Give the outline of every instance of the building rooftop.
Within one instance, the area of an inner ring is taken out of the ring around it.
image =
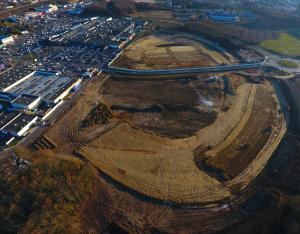
[[[6,126],[4,128],[5,131],[12,133],[17,133],[19,132],[27,125],[33,120],[37,117],[36,116],[25,114],[21,114]]]
[[[37,71],[34,74],[23,82],[10,89],[10,92],[15,93],[19,95],[24,94],[41,97],[44,100],[53,100],[56,98],[70,86],[75,82],[75,79],[68,77],[64,77],[56,75],[57,74],[53,72],[49,72]]]
[[[0,90],[5,91],[6,91],[7,88],[20,80],[34,71],[34,69],[28,66],[16,66],[18,67],[14,67],[1,74],[0,75]]]
[[[8,101],[10,101],[14,100],[17,96],[7,92],[4,92],[0,91],[0,99],[4,99]]]
[[[61,86],[60,85],[59,89],[55,90],[55,92],[51,93],[44,97],[45,100],[53,101],[69,88],[76,82],[76,79],[70,79],[70,80]]]
[[[127,40],[132,34],[129,32],[123,32],[117,36],[119,39],[120,40]]]
[[[4,127],[14,119],[18,117],[20,114],[21,113],[15,111],[13,112],[4,112],[0,114],[0,129],[2,129]]]
[[[40,97],[38,96],[31,95],[25,94],[23,94],[21,95],[14,100],[13,101],[12,103],[24,105],[26,105],[26,106],[31,104],[31,103],[35,101]]]

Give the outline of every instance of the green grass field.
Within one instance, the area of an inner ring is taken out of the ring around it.
[[[283,61],[279,61],[278,64],[281,66],[288,68],[298,68],[298,65],[295,63],[291,61],[285,60],[281,60]]]
[[[260,45],[261,47],[267,50],[272,51],[279,54],[284,55],[295,57],[296,56],[300,56],[300,40],[295,37],[294,37],[287,33],[281,33],[278,39],[274,40],[267,40],[263,41]]]

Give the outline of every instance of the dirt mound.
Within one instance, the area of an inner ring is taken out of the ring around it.
[[[109,121],[113,116],[111,111],[109,107],[101,102],[94,107],[86,117],[82,123],[83,127],[88,127],[99,124],[105,124],[109,123]]]

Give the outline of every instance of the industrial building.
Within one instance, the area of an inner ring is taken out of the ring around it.
[[[17,113],[12,112],[17,116],[12,119],[4,126],[0,129],[1,133],[15,137],[19,137],[24,136],[31,127],[36,122],[38,118],[37,116],[20,113],[16,112]]]
[[[0,91],[7,92],[15,86],[19,84],[27,79],[34,73],[34,69],[32,67],[28,66],[16,66],[0,74]]]
[[[70,91],[81,83],[81,79],[77,79],[68,77],[59,76],[54,72],[36,71],[30,67],[17,67],[9,70],[5,72],[0,75],[0,96],[6,100],[11,101],[12,107],[19,109],[25,109],[29,110],[34,108],[41,101],[52,103],[57,103],[70,93]]]
[[[74,78],[58,76],[56,73],[52,72],[36,71],[30,75],[27,79],[10,89],[9,88],[9,92],[19,95],[25,94],[29,95],[38,96],[45,102],[56,103],[63,99],[71,90],[71,89],[75,87],[81,83],[81,79],[74,79]]]
[[[25,135],[32,125],[36,122],[37,118],[36,116],[26,114],[15,111],[11,112],[4,112],[0,114],[0,145],[9,145],[15,138],[16,137],[20,137]]]
[[[4,100],[10,102],[14,100],[16,98],[17,98],[18,95],[15,95],[11,93],[5,92],[0,91],[0,100]]]
[[[15,111],[13,112],[4,112],[0,114],[0,130],[1,130],[12,121],[20,115],[20,113]]]
[[[55,104],[47,103],[41,103],[38,107],[38,111],[36,113],[38,116],[42,121],[46,121],[52,114],[53,113],[65,102],[62,99],[61,101]]]
[[[32,95],[24,94],[22,94],[19,96],[11,102],[13,108],[17,109],[30,110],[36,107],[39,103],[41,99],[41,97]]]
[[[49,115],[61,105],[64,99],[70,92],[73,89],[80,85],[82,79],[77,79],[58,75],[54,72],[36,71],[29,66],[27,67],[14,67],[11,69],[0,74],[0,97],[1,103],[7,103],[7,108],[0,113],[0,146],[4,146],[9,144],[17,137],[24,136],[37,120],[39,116],[26,114],[24,112],[31,111],[35,113],[39,112],[39,105],[45,105],[45,111],[40,110],[43,114],[39,117],[43,120],[47,119]]]

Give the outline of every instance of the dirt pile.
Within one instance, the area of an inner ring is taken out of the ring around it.
[[[105,124],[109,123],[109,121],[113,116],[113,115],[109,107],[101,102],[94,107],[84,120],[82,124],[84,128],[85,127],[88,127],[99,124]]]

